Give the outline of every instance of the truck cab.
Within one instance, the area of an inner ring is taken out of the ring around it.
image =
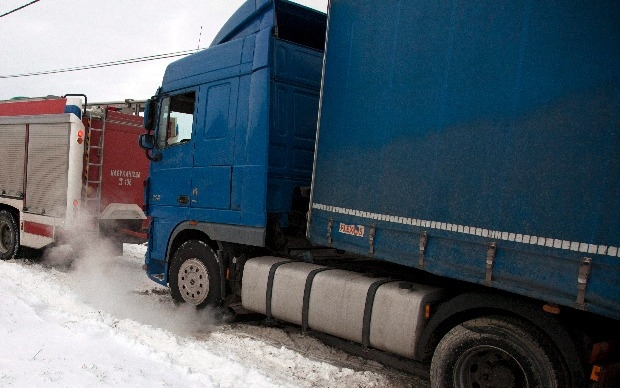
[[[247,1],[224,25],[208,49],[174,62],[168,66],[157,94],[149,101],[145,121],[149,133],[141,137],[141,144],[150,150],[151,166],[145,201],[151,220],[146,264],[149,277],[162,284],[168,284],[170,261],[181,244],[196,235],[214,243],[209,247],[216,257],[222,243],[259,247],[276,245],[282,229],[304,227],[312,169],[326,22],[323,14],[289,1]]]

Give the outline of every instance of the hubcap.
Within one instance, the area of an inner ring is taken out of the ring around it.
[[[192,258],[185,261],[180,267],[178,279],[178,287],[184,300],[188,303],[198,305],[205,301],[208,295],[209,289],[209,281],[208,270],[202,261],[196,258]]]
[[[0,222],[0,252],[7,253],[11,248],[13,244],[13,234],[8,224],[4,222]]]
[[[470,349],[460,357],[455,366],[454,373],[454,378],[455,386],[465,388],[508,388],[529,387],[525,371],[519,362],[511,355],[507,352],[499,348],[491,346],[483,345]]]

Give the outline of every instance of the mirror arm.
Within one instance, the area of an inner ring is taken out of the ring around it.
[[[161,153],[158,153],[153,156],[152,157],[148,150],[149,149],[145,150],[146,157],[151,161],[156,162],[160,161],[162,158],[162,157]]]

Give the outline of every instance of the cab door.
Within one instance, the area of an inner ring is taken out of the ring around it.
[[[192,195],[191,199],[192,213],[199,219],[210,218],[214,221],[221,221],[212,217],[218,213],[200,211],[200,209],[229,210],[231,206],[231,187],[234,159],[234,145],[236,114],[236,106],[239,78],[233,78],[202,86],[200,90],[200,99],[205,109],[201,112],[195,134],[194,169],[192,179]]]
[[[195,112],[196,92],[192,90],[162,98],[160,105],[160,116],[158,122],[158,126],[155,136],[155,155],[159,160],[152,163],[150,168],[151,184],[149,191],[149,207],[153,216],[163,216],[166,208],[176,209],[173,214],[177,217],[185,213],[177,211],[180,206],[189,208],[191,192],[191,174],[193,166],[193,152],[194,148],[193,133]]]

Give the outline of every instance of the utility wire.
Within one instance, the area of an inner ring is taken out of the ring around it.
[[[60,69],[28,73],[8,75],[0,75],[0,79],[17,78],[33,76],[53,74],[86,70],[122,65],[156,60],[161,59],[170,58],[188,55],[200,51],[196,49],[188,50],[170,53],[154,55],[130,59],[121,60],[89,65]]]
[[[19,7],[1,15],[0,16],[1,17],[3,17],[20,10],[41,0],[33,0],[35,1],[31,1],[31,2]]]

